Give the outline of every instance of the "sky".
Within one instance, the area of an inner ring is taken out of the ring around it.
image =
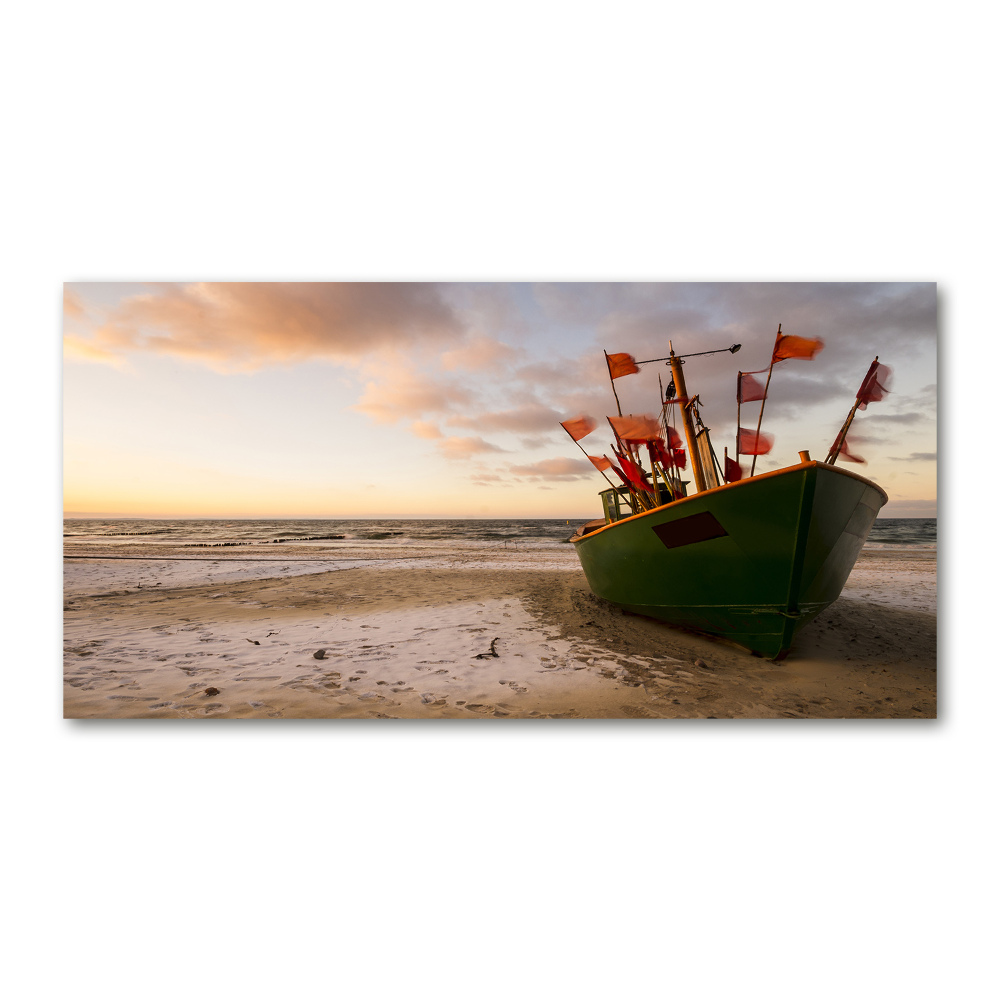
[[[698,393],[717,453],[735,450],[737,372],[767,369],[776,331],[824,341],[814,360],[787,360],[775,367],[761,428],[776,438],[771,453],[757,460],[758,472],[795,464],[801,449],[824,458],[875,355],[892,369],[889,396],[856,416],[849,442],[866,464],[847,466],[878,482],[890,496],[882,517],[936,516],[937,293],[935,283],[775,283],[85,282],[64,285],[64,511],[67,516],[326,518],[388,517],[589,518],[600,514],[599,490],[607,485],[559,424],[583,413],[598,419],[598,429],[581,441],[591,455],[608,452],[612,438],[605,417],[617,413],[603,353],[628,352],[639,362],[682,354],[741,346],[740,351],[690,359],[684,368],[689,393]],[[668,365],[656,361],[615,382],[624,413],[656,413],[660,379],[669,382]],[[741,424],[755,428],[760,404],[743,406]]]

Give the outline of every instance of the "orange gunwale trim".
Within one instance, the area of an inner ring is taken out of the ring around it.
[[[571,539],[574,544],[578,544],[620,524],[644,518],[668,508],[675,508],[687,502],[726,490],[732,490],[759,480],[781,476],[796,471],[812,468],[821,468],[856,479],[879,491],[883,497],[883,505],[888,502],[888,495],[878,484],[854,472],[816,460],[805,463],[801,463],[781,469],[759,474],[736,482],[723,484],[717,487],[687,496],[658,507],[622,518],[578,537],[575,532]]]

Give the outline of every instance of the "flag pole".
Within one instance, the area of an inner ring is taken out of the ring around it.
[[[651,442],[646,441],[647,451],[651,465],[652,475],[653,479],[654,495],[656,506],[662,506],[659,483],[657,476],[657,468],[652,449]]]
[[[623,416],[619,400],[614,383],[614,378],[611,371],[610,363],[607,351],[604,349],[604,353],[609,373],[609,377],[611,381],[611,385],[618,409],[618,416]]]
[[[828,464],[834,465],[839,454],[846,440],[846,434],[852,422],[859,405],[860,400],[856,400],[848,416],[828,454],[825,461]]]
[[[825,460],[826,464],[835,464],[837,458],[846,440],[846,434],[852,422],[861,402],[859,389],[859,396],[856,400]],[[876,356],[872,366],[873,368],[878,362],[878,356]],[[864,381],[861,388],[864,389]]]
[[[684,403],[680,403],[681,409],[681,415],[684,427],[692,473],[694,477],[696,492],[702,492],[707,488],[701,461],[701,457],[697,447],[697,440],[690,410],[694,404],[692,400],[688,398],[687,389],[682,370],[683,358],[674,355],[670,340],[670,362],[673,380],[679,397],[688,400]]]
[[[759,438],[761,427],[763,412],[767,397],[767,391],[772,373],[774,362],[774,352],[781,337],[781,324],[779,324],[772,356],[771,363],[768,370],[768,375],[764,391],[764,397],[761,404],[755,440],[755,450],[759,445]],[[757,455],[754,454],[750,474],[751,478],[754,474]]]

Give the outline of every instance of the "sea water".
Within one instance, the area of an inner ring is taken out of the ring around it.
[[[428,548],[497,548],[541,550],[562,548],[583,518],[555,519],[193,519],[65,519],[63,540],[68,553],[76,544],[85,543],[91,552],[94,546],[106,547],[109,556],[120,546],[140,544],[152,554],[158,547],[183,550],[193,556],[203,553],[217,555],[243,549],[246,555],[278,555],[282,545],[305,546],[319,554],[362,544],[388,550],[397,547],[417,545]],[[936,518],[877,518],[868,537],[866,548],[883,548],[936,550]]]

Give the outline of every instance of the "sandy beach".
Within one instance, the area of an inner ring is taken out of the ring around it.
[[[65,717],[70,718],[926,718],[936,717],[936,564],[933,551],[864,551],[840,599],[799,634],[787,659],[775,664],[724,641],[690,633],[615,608],[592,595],[573,552],[498,551],[430,556],[424,551],[401,548],[373,560],[370,547],[320,560],[304,550],[282,552],[282,559],[153,557],[139,548],[110,558],[78,550],[65,560]]]

